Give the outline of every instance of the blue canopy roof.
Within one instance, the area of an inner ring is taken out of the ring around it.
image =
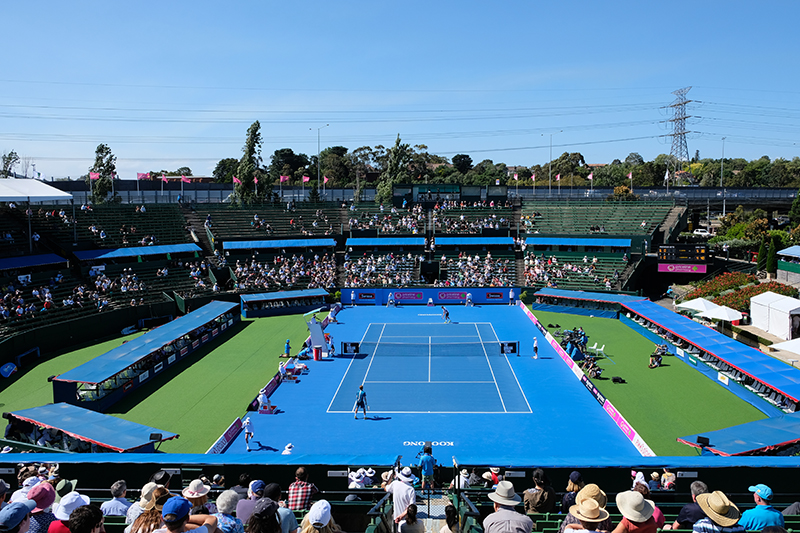
[[[241,295],[241,302],[256,301],[266,301],[287,299],[308,297],[321,296],[327,296],[328,292],[320,288],[312,289],[290,291],[282,291],[266,293],[250,294],[245,294]]]
[[[647,300],[636,302],[622,303],[624,307],[642,316],[699,348],[713,355],[751,377],[791,398],[795,401],[800,401],[800,371],[757,350],[728,337],[712,329]]]
[[[679,442],[693,446],[698,448],[697,439],[699,435],[708,437],[710,442],[709,449],[724,456],[738,455],[750,453],[757,451],[766,451],[800,441],[800,413],[792,413],[764,419],[726,428],[678,438]]]
[[[435,243],[440,246],[453,245],[513,245],[515,240],[511,237],[435,237]]]
[[[132,340],[69,371],[53,379],[63,381],[93,383],[100,383],[121,372],[149,354],[218,317],[238,307],[237,303],[218,301],[213,301],[193,312],[179,318]]]
[[[193,252],[198,252],[202,250],[197,244],[191,243],[186,244],[166,245],[158,245],[110,249],[105,249],[82,251],[75,252],[75,254],[80,260],[105,259],[165,254],[170,253]]]
[[[88,441],[122,452],[142,447],[155,442],[150,440],[149,435],[155,433],[160,433],[163,441],[178,437],[179,435],[163,430],[142,425],[112,416],[103,414],[65,403],[58,403],[12,412],[13,416],[41,426],[58,429],[76,438]]]
[[[16,257],[0,259],[0,270],[13,269],[52,264],[63,263],[68,261],[64,258],[55,254],[42,254],[40,255],[36,255]]]
[[[534,293],[538,296],[545,296],[561,298],[583,300],[604,302],[617,303],[641,301],[647,299],[647,297],[626,295],[603,293],[589,292],[568,290],[558,289],[544,288]]]
[[[778,251],[778,255],[782,255],[800,258],[800,246],[797,245]]]
[[[330,238],[321,238],[317,239],[294,239],[272,240],[234,241],[227,241],[223,242],[223,248],[227,250],[244,249],[264,249],[287,248],[318,247],[331,247],[336,245],[335,239]]]
[[[384,237],[380,238],[350,238],[346,240],[346,245],[349,246],[424,246],[425,242],[424,237]]]
[[[615,247],[623,248],[626,247],[631,247],[631,239],[617,238],[573,238],[551,237],[538,237],[529,235],[526,239],[526,243],[530,246],[543,245],[580,246],[592,246]]]

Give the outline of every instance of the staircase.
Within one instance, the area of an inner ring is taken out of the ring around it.
[[[203,250],[203,255],[208,256],[214,256],[214,248],[208,237],[204,224],[206,219],[200,215],[195,211],[189,208],[183,208],[183,214],[185,219],[190,230],[190,234],[194,242],[200,246]]]

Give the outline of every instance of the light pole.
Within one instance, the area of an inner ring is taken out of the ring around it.
[[[549,143],[550,148],[549,153],[550,160],[548,164],[548,175],[549,181],[548,196],[551,196],[552,190],[552,175],[551,171],[552,165],[552,139],[553,135],[563,132],[563,130],[559,130],[558,132],[549,133],[550,141],[550,145]]]
[[[329,124],[324,124],[326,125],[316,128],[318,133],[318,143],[317,166],[317,186],[319,191],[320,183],[320,131],[325,128],[329,126]]]
[[[721,167],[720,184],[720,188],[724,187],[723,186],[724,161],[724,150],[726,137],[722,137],[722,150]],[[723,197],[723,207],[722,216],[724,217],[726,213],[726,196],[724,188],[722,191]],[[709,223],[710,225],[710,220]]]

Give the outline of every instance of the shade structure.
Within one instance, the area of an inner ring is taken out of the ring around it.
[[[708,311],[719,307],[718,305],[704,298],[698,298],[676,305],[677,308],[687,310],[692,310],[700,312]]]
[[[726,306],[719,306],[715,308],[698,314],[699,316],[711,319],[717,319],[727,321],[729,322],[739,320],[743,317],[742,313]]]
[[[774,349],[782,350],[794,353],[800,355],[800,338],[788,341],[779,343],[772,344],[769,348]]]

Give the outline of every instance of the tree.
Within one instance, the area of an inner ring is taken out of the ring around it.
[[[14,167],[19,163],[20,159],[17,153],[13,150],[3,154],[2,159],[2,170],[3,178],[8,178],[13,170]]]
[[[192,176],[192,170],[188,167],[183,166],[185,167],[180,167],[175,171],[176,175],[187,176]]]
[[[774,238],[770,240],[769,250],[767,255],[766,264],[766,272],[773,274],[777,272],[777,250],[776,239]]]
[[[96,149],[95,156],[95,162],[89,169],[89,174],[94,173],[99,174],[99,178],[95,180],[91,180],[90,174],[85,177],[89,185],[92,192],[93,201],[97,203],[104,202],[109,192],[113,190],[113,180],[116,174],[116,157],[107,145],[101,143]]]
[[[376,201],[383,202],[390,202],[392,198],[394,184],[403,183],[410,183],[412,175],[410,169],[413,160],[411,146],[402,142],[399,133],[395,143],[395,145],[387,151],[387,163],[386,168],[380,177],[376,193]]]
[[[236,195],[240,202],[250,202],[256,199],[256,195],[254,189],[254,180],[260,172],[261,160],[261,150],[262,140],[260,132],[260,125],[259,121],[255,121],[248,129],[245,145],[242,150],[243,155],[239,162],[237,173],[237,177],[241,182],[235,186]]]
[[[639,153],[633,152],[626,157],[625,162],[628,165],[633,166],[637,166],[643,164],[644,160],[642,156]]]
[[[348,152],[347,148],[343,146],[336,146],[327,148],[320,153],[321,174],[329,178],[330,186],[341,186],[350,184],[350,161],[347,156]]]
[[[292,149],[288,148],[275,150],[271,158],[270,166],[267,168],[268,178],[271,183],[277,183],[281,175],[289,176],[291,178],[298,174],[302,175],[311,162],[309,158],[304,154],[295,154]]]
[[[314,182],[308,196],[308,201],[312,203],[316,203],[320,202],[321,199],[318,188]]]
[[[758,253],[757,264],[757,270],[762,271],[760,270],[765,270],[767,262],[767,253],[766,240],[762,238]]]
[[[462,154],[458,154],[452,157],[452,161],[453,165],[461,174],[465,174],[472,169],[473,161],[469,155]]]
[[[238,170],[239,161],[234,158],[224,158],[218,162],[212,174],[213,179],[217,183],[232,183],[232,179]]]

